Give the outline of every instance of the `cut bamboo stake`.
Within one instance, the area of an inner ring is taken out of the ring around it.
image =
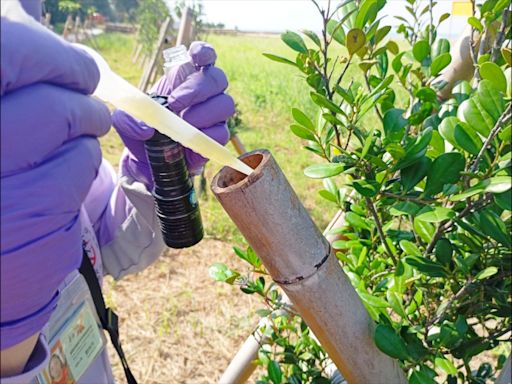
[[[342,270],[326,239],[322,235],[299,200],[283,173],[269,152],[265,150],[256,150],[240,158],[254,170],[248,177],[227,167],[222,168],[212,181],[212,190],[216,197],[258,255],[275,282],[279,284],[293,303],[298,312],[314,333],[326,351],[348,382],[352,384],[370,384],[376,381],[397,384],[406,383],[405,376],[398,363],[378,350],[373,341],[374,322],[369,316],[349,280]]]
[[[149,86],[152,74],[156,67],[159,57],[161,53],[161,48],[163,45],[166,36],[168,32],[172,25],[172,21],[171,17],[167,17],[161,27],[157,43],[153,52],[149,63],[144,72],[139,84],[138,88],[144,92],[145,92]]]
[[[245,147],[237,135],[238,134],[233,134],[230,139],[230,140],[238,155],[242,155],[246,153],[247,153],[247,151]]]
[[[72,17],[69,13],[63,28],[63,33],[62,35],[64,39],[67,39],[69,31],[73,22],[72,19]]]
[[[260,337],[261,333],[259,329],[271,320],[267,317],[261,319],[255,331],[247,338],[226,369],[220,380],[220,384],[240,384],[245,383],[257,367],[253,362],[257,357],[259,348],[263,344],[267,343],[267,340]],[[342,236],[338,234],[329,234],[329,231],[342,227],[344,224],[344,212],[340,209],[335,215],[324,231],[324,235],[331,246],[334,241],[342,239]],[[283,296],[282,302],[292,305],[287,296]],[[330,369],[328,376],[332,376],[336,375],[335,370]],[[340,384],[344,381],[337,378]],[[272,313],[269,317],[273,315]]]
[[[505,364],[502,369],[499,376],[495,383],[496,384],[511,384],[512,380],[512,364],[511,355],[509,355]]]
[[[191,42],[193,29],[192,20],[192,12],[190,8],[186,7],[183,10],[182,17],[180,22],[180,26],[176,42],[176,46],[182,45],[189,46]]]
[[[473,78],[475,70],[470,52],[471,48],[471,28],[467,27],[453,46],[450,52],[452,60],[448,67],[443,71],[438,80],[448,82],[437,94],[443,99],[447,99],[451,96],[453,87],[455,86],[457,82],[464,80],[469,81]],[[495,27],[492,27],[484,42],[484,47],[487,49],[491,47],[493,39],[495,35]],[[482,37],[475,31],[475,49],[478,53]]]

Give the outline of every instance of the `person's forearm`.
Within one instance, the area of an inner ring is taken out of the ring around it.
[[[23,370],[36,344],[40,332],[9,348],[0,351],[0,378],[8,377],[17,375],[23,372]]]

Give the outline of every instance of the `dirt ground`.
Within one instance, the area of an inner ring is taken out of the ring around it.
[[[245,338],[250,334],[257,324],[258,318],[252,314],[261,304],[256,300],[241,293],[238,288],[215,282],[208,275],[208,267],[215,262],[224,262],[233,267],[244,268],[233,252],[229,244],[206,238],[197,246],[184,250],[169,250],[153,265],[141,273],[127,277],[117,282],[109,278],[105,282],[105,296],[108,304],[114,307],[120,317],[120,331],[123,348],[132,371],[139,383],[148,384],[201,383],[216,383]],[[122,368],[112,347],[108,347],[116,378],[120,384],[126,382]]]

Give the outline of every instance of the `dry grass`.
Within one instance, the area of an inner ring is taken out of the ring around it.
[[[200,246],[180,251],[170,250],[157,262],[145,271],[116,282],[109,278],[105,281],[104,292],[109,305],[113,306],[121,317],[120,332],[124,350],[131,368],[139,383],[150,384],[199,383],[216,383],[236,351],[257,324],[258,319],[252,315],[258,306],[257,301],[245,297],[242,301],[237,288],[214,282],[208,275],[208,267],[214,261],[228,262],[243,269],[242,264],[233,258],[231,247],[224,242],[207,239]],[[116,379],[121,383],[125,382],[123,370],[113,349],[108,346]]]

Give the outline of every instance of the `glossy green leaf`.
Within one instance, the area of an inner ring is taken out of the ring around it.
[[[510,235],[501,217],[491,210],[487,208],[486,210],[474,213],[473,217],[478,229],[479,229],[486,235],[492,238],[498,242],[506,246],[511,246],[511,240]]]
[[[482,32],[484,27],[483,26],[479,19],[473,16],[472,16],[467,19],[468,23],[481,33]]]
[[[451,209],[443,207],[427,207],[416,216],[417,221],[418,220],[424,221],[432,223],[438,223],[455,217],[455,212]]]
[[[482,78],[491,81],[496,88],[502,92],[506,93],[506,86],[507,82],[504,74],[502,69],[496,64],[492,62],[486,62],[480,66],[480,74]]]
[[[225,264],[221,263],[214,263],[211,267],[210,265],[208,272],[210,277],[217,281],[224,282],[231,284],[233,284],[236,279],[240,276],[239,273],[228,268]]]
[[[501,49],[501,52],[504,59],[508,66],[511,67],[512,65],[512,49],[507,47],[505,47]]]
[[[464,101],[459,107],[457,114],[457,116],[461,121],[465,122],[472,128],[483,136],[487,137],[492,129],[494,122],[493,118],[489,114],[483,107],[480,101],[477,97],[472,97],[469,99]]]
[[[365,229],[369,230],[371,228],[370,227],[362,217],[353,212],[347,212],[345,215],[345,219],[349,225],[350,224],[353,228],[358,229]]]
[[[358,12],[355,21],[354,27],[362,29],[367,23],[371,23],[375,18],[381,6],[382,1],[376,0],[364,0],[359,3]]]
[[[283,57],[278,56],[273,54],[267,53],[263,53],[263,55],[269,59],[277,62],[286,64],[291,65],[295,67],[297,67],[297,64],[294,62],[290,60]]]
[[[426,371],[420,370],[414,370],[411,374],[409,378],[409,384],[436,384],[436,381],[425,372]]]
[[[508,190],[508,191],[498,194],[495,195],[494,198],[497,205],[501,208],[505,210],[512,211],[512,190]]]
[[[453,363],[449,360],[445,358],[435,358],[435,366],[440,368],[449,375],[456,376],[457,374],[457,370]]]
[[[447,273],[443,267],[443,266],[439,264],[424,257],[412,256],[407,256],[401,260],[403,261],[424,274],[431,277],[446,277]]]
[[[406,255],[415,256],[422,256],[422,253],[416,245],[410,241],[404,240],[403,240],[399,242],[401,249],[404,251]]]
[[[407,120],[403,117],[404,109],[399,109],[393,108],[386,112],[383,118],[383,122],[386,139],[392,142],[397,142],[401,140],[405,132],[405,128],[407,125]]]
[[[435,159],[428,173],[425,191],[424,190],[426,196],[435,195],[442,191],[444,185],[456,183],[460,178],[460,173],[464,170],[465,164],[464,158],[460,153],[450,152],[442,155]]]
[[[309,117],[303,112],[300,110],[296,108],[292,108],[292,115],[296,122],[306,128],[313,132],[315,131],[315,127],[313,123]]]
[[[351,56],[358,51],[365,45],[366,41],[366,37],[364,33],[361,29],[355,28],[350,30],[347,34],[346,39],[346,46],[348,50],[349,54]]]
[[[298,52],[303,53],[307,53],[307,48],[301,36],[298,34],[294,32],[290,31],[286,31],[285,33],[281,34],[281,37],[282,41],[292,49]]]
[[[295,124],[291,124],[290,128],[293,133],[300,138],[313,141],[317,141],[313,133],[308,129],[300,125]]]
[[[316,33],[312,31],[308,30],[302,30],[302,33],[308,37],[310,39],[320,48],[321,48],[321,44],[320,39]]]
[[[440,24],[444,21],[448,19],[450,17],[450,13],[445,13],[441,15],[439,19],[438,24]]]
[[[450,64],[452,59],[450,53],[443,53],[435,58],[432,62],[431,65],[431,74],[432,76],[436,76],[445,68]]]
[[[375,327],[374,339],[376,346],[384,353],[394,358],[403,360],[407,360],[409,357],[405,343],[399,335],[395,331],[391,326],[387,325],[378,324],[376,328]]]
[[[262,262],[261,261],[252,248],[249,247],[247,251],[245,252],[237,247],[233,247],[233,249],[236,255],[243,260],[247,262],[251,265],[257,268],[261,266]]]
[[[442,264],[447,265],[452,261],[453,253],[453,247],[451,243],[448,239],[444,238],[442,238],[438,240],[438,241],[435,248],[435,253],[437,261],[441,262]]]
[[[494,275],[498,272],[498,268],[493,266],[489,267],[488,267],[478,273],[475,277],[476,280],[482,280]]]
[[[512,185],[512,177],[508,176],[496,176],[491,178],[484,180],[478,183],[462,193],[455,195],[451,196],[449,200],[456,201],[460,201],[477,194],[487,192],[499,194],[507,191],[511,189]]]
[[[457,148],[462,149],[474,155],[478,154],[482,145],[483,145],[482,141],[479,137],[467,124],[462,122],[457,117],[451,116],[443,119],[439,127],[439,132],[444,139]]]
[[[418,161],[412,165],[408,167],[401,169],[400,174],[400,182],[406,192],[411,190],[426,176],[431,166],[432,162],[429,158],[424,156]]]
[[[419,205],[415,203],[407,201],[403,201],[405,202],[399,202],[393,205],[394,206],[390,209],[390,213],[395,216],[402,215],[414,215],[421,209]]]
[[[386,44],[386,46],[387,50],[393,54],[393,55],[397,55],[399,51],[399,49],[398,44],[394,41],[388,41]]]
[[[415,218],[413,222],[414,230],[423,242],[428,243],[431,241],[432,236],[433,236],[435,231],[435,227],[431,224],[425,221],[419,220]]]
[[[368,197],[373,197],[377,195],[380,189],[380,184],[374,181],[359,180],[355,180],[352,184],[353,188],[363,196]]]
[[[413,49],[413,54],[415,59],[420,63],[427,58],[430,53],[430,46],[427,40],[419,40],[414,44]]]
[[[388,289],[386,293],[387,302],[388,302],[390,307],[399,315],[403,318],[407,318],[403,305],[402,300],[402,296],[396,292],[390,289]]]
[[[340,44],[344,45],[346,39],[345,32],[343,28],[342,23],[337,21],[333,19],[330,19],[327,24],[327,31],[332,38]]]
[[[311,92],[310,95],[311,98],[315,104],[323,108],[326,108],[332,112],[337,113],[343,114],[344,112],[335,104],[329,100],[323,95],[319,93],[313,92]]]
[[[367,304],[372,307],[379,308],[385,308],[389,307],[389,305],[387,301],[379,297],[363,292],[359,291],[361,292],[358,292],[362,300]]]
[[[488,80],[484,80],[486,79],[480,81],[475,97],[477,98],[481,105],[484,109],[492,118],[492,122],[495,123],[501,115],[505,109],[505,103],[502,95],[496,87]]]
[[[343,172],[344,168],[344,164],[334,163],[327,163],[323,164],[318,164],[312,165],[308,167],[304,170],[304,174],[309,177],[314,178],[323,178],[335,176]]]
[[[376,45],[386,37],[391,30],[391,26],[385,26],[377,30],[373,39],[374,40],[374,44]]]
[[[424,129],[414,142],[409,143],[407,146],[406,153],[403,159],[402,159],[396,164],[395,169],[399,170],[407,167],[415,163],[425,156],[426,151],[427,153],[427,148],[432,138],[432,128],[430,127],[425,129]]]
[[[271,361],[270,361],[267,367],[267,373],[270,380],[273,384],[282,384],[283,374],[278,362],[274,360],[273,360]]]

